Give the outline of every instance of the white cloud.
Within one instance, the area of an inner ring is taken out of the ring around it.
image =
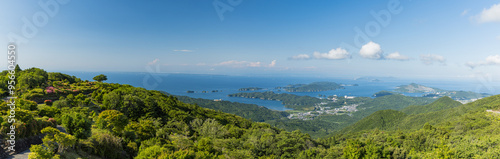
[[[500,36],[499,34],[496,38],[499,40],[500,40]]]
[[[411,59],[408,56],[402,55],[398,52],[393,52],[395,53],[392,53],[384,57],[386,59],[394,60],[398,60],[403,61]]]
[[[315,52],[314,51],[313,56],[318,59],[322,59],[339,60],[349,58],[351,57],[351,54],[344,49],[340,48],[336,48],[338,49],[333,49],[328,52],[329,53],[323,53]]]
[[[488,56],[484,61],[476,62],[467,62],[465,65],[471,68],[474,68],[479,66],[492,65],[500,65],[500,55],[491,55],[493,56]]]
[[[147,64],[149,65],[154,65],[155,64],[160,60],[157,58],[152,61]]]
[[[174,50],[172,51],[179,52],[193,52],[193,50],[187,50],[183,49],[185,50]]]
[[[225,66],[238,68],[251,67],[275,67],[276,65],[277,60],[275,60],[271,61],[271,63],[267,65],[262,65],[262,63],[260,62],[242,61],[233,60],[227,61],[226,61],[218,63],[213,66]]]
[[[296,55],[289,58],[290,59],[297,60],[301,60],[310,59],[310,56],[306,54],[298,54],[300,55]]]
[[[361,47],[360,54],[363,58],[374,59],[381,59],[382,57],[382,51],[380,45],[371,41],[370,42],[366,44]]]
[[[243,61],[229,60],[231,61],[227,61],[221,62],[215,65],[222,66],[239,67],[260,67],[260,62],[253,62]]]
[[[274,67],[276,64],[276,60],[274,60],[267,66],[270,67]]]
[[[443,56],[432,54],[422,54],[421,56],[420,54],[420,59],[423,63],[427,65],[431,65],[435,63],[438,63],[445,64],[446,60]]]
[[[466,9],[460,14],[463,16],[468,14],[469,10],[470,9]]]
[[[476,16],[476,18],[480,23],[491,22],[500,22],[500,4],[495,4],[488,9],[485,8],[480,14]]]
[[[260,67],[261,66],[261,62],[249,62],[247,65],[247,66],[252,67]]]

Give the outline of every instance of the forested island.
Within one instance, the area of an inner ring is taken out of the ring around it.
[[[241,88],[237,90],[239,91],[254,91],[261,90],[264,88],[254,87],[250,87],[246,88]]]
[[[463,101],[475,100],[486,97],[491,96],[490,94],[484,93],[478,93],[470,91],[457,91],[445,90],[437,88],[429,87],[421,85],[414,83],[410,83],[412,84],[398,86],[394,91],[398,92],[413,93],[427,93],[422,96],[424,97],[439,98],[441,97],[448,96],[456,100],[465,100]]]
[[[392,95],[397,94],[399,93],[388,91],[380,91],[372,95],[374,97],[380,97],[388,95]]]
[[[253,98],[265,100],[271,100],[280,101],[286,106],[284,107],[293,108],[298,108],[302,106],[313,106],[324,101],[326,101],[315,97],[305,96],[300,96],[291,94],[283,93],[278,94],[271,91],[267,91],[265,92],[260,92],[242,93],[238,93],[227,95],[230,97],[234,97]]]
[[[85,81],[70,75],[46,71],[38,68],[20,69],[15,70],[16,77],[16,122],[10,123],[6,119],[11,109],[5,99],[0,102],[1,137],[7,141],[11,124],[15,126],[16,140],[39,136],[43,137],[43,144],[31,145],[29,158],[108,158],[112,159],[135,158],[141,159],[152,158],[315,158],[497,158],[500,154],[500,145],[495,143],[500,140],[500,123],[498,118],[500,107],[500,95],[488,97],[466,104],[461,104],[448,97],[439,98],[411,97],[396,94],[373,98],[364,98],[356,103],[358,111],[349,114],[334,115],[320,114],[312,120],[302,120],[283,118],[288,114],[255,106],[229,102],[218,103],[214,101],[171,96],[163,92],[119,84],[106,83],[105,75],[96,76],[95,81]],[[8,71],[2,71],[0,75],[0,94],[2,98],[7,96]],[[253,114],[245,114],[245,110],[229,107],[249,107],[248,111],[258,111]],[[261,113],[265,117],[258,120],[267,122],[255,122],[245,118],[257,118]],[[67,132],[61,132],[55,127],[62,126]],[[230,111],[246,117],[223,112]],[[322,137],[313,138],[309,133]],[[203,108],[198,105],[214,108]]]
[[[316,92],[333,90],[340,89],[344,89],[344,87],[334,82],[312,82],[314,83],[306,84],[295,84],[282,87],[285,91],[290,92]]]

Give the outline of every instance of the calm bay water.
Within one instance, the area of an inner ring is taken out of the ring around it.
[[[107,83],[114,83],[127,84],[138,87],[142,87],[151,90],[158,90],[167,92],[174,95],[188,96],[193,98],[216,99],[221,99],[227,101],[254,104],[276,110],[288,110],[278,101],[272,101],[234,97],[227,97],[228,94],[243,92],[238,90],[239,88],[254,87],[265,88],[259,91],[272,91],[281,93],[274,89],[276,86],[285,86],[289,84],[304,84],[321,81],[328,81],[343,84],[357,84],[360,86],[345,86],[345,89],[319,92],[287,92],[287,93],[304,96],[305,95],[315,97],[319,95],[358,96],[370,97],[375,93],[384,90],[392,91],[398,86],[414,82],[423,85],[449,90],[460,90],[480,92],[484,92],[494,94],[500,94],[499,89],[495,89],[495,85],[482,84],[479,82],[461,82],[439,81],[423,81],[405,80],[393,78],[380,78],[379,81],[373,81],[373,78],[361,79],[356,80],[352,79],[318,78],[294,77],[262,77],[240,76],[210,75],[182,74],[159,74],[137,73],[104,72],[108,77]],[[93,77],[102,73],[88,72],[63,72],[91,82]],[[408,93],[407,96],[421,96],[421,93]],[[195,93],[187,93],[187,91],[195,91]],[[208,93],[201,93],[205,91]]]

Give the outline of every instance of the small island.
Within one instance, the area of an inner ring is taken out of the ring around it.
[[[389,95],[399,94],[398,93],[389,91],[380,91],[372,95],[374,97],[381,97]]]
[[[241,88],[237,90],[239,91],[254,91],[261,90],[264,88],[254,87],[250,87],[246,88]]]
[[[398,92],[411,93],[421,93],[438,92],[443,91],[443,90],[436,88],[429,87],[421,85],[414,83],[412,83],[408,85],[402,85],[397,87],[394,91]]]
[[[306,84],[299,84],[289,85],[285,87],[276,87],[285,89],[285,91],[290,92],[316,92],[334,90],[339,89],[343,89],[345,88],[341,85],[334,82],[312,82],[314,83]]]

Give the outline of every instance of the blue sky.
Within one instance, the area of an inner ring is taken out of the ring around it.
[[[500,81],[500,1],[454,1],[450,0],[436,1],[425,0],[345,1],[311,1],[218,0],[202,1],[198,0],[168,1],[99,1],[95,0],[79,1],[62,0],[18,1],[0,1],[0,32],[4,37],[1,42],[6,45],[12,40],[17,42],[19,55],[18,60],[21,67],[39,67],[51,71],[80,71],[99,72],[106,71],[139,72],[155,71],[169,73],[222,74],[233,75],[272,75],[295,76],[354,77],[365,76],[390,76],[406,78],[457,79],[485,78]],[[44,4],[51,4],[47,10]]]

